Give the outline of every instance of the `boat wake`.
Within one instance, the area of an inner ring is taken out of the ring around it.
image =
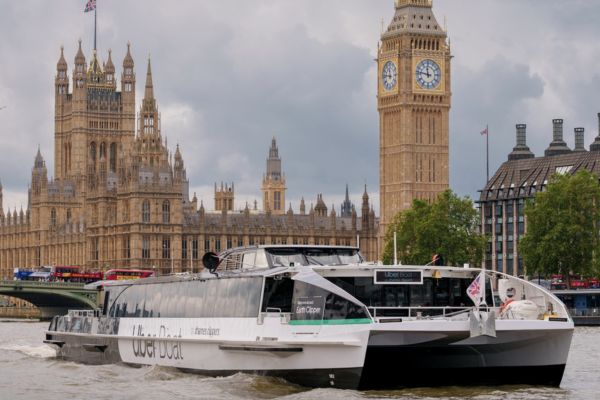
[[[30,345],[14,344],[4,344],[0,346],[0,350],[4,350],[17,352],[25,355],[30,357],[43,359],[46,358],[53,358],[57,355],[55,350],[48,346],[44,344],[35,346]]]

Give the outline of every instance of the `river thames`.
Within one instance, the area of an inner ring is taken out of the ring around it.
[[[0,321],[0,400],[38,399],[85,399],[89,400],[110,399],[162,400],[169,399],[283,399],[287,400],[306,399],[348,400],[355,399],[584,399],[600,399],[600,365],[597,358],[600,354],[600,328],[578,327],[575,332],[564,377],[560,388],[521,386],[483,387],[466,388],[460,387],[409,389],[397,391],[369,391],[365,392],[333,389],[306,389],[275,379],[241,374],[220,378],[211,378],[180,372],[174,369],[151,367],[136,368],[123,365],[90,366],[57,360],[54,350],[42,343],[44,330],[49,326],[46,322],[5,321]],[[391,365],[403,360],[389,360]]]

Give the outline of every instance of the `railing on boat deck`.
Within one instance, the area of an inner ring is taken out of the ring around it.
[[[458,307],[454,306],[426,307],[392,307],[378,306],[376,307],[368,307],[369,310],[373,318],[377,320],[381,320],[399,318],[413,318],[417,319],[424,318],[449,318],[464,314],[466,319],[469,311],[473,309],[473,307],[462,306]],[[488,311],[493,310],[497,310],[497,307],[480,307],[480,310]]]
[[[585,308],[583,309],[569,308],[568,311],[571,316],[576,317],[599,317],[600,315],[600,308]]]

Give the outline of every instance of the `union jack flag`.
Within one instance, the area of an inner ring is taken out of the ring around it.
[[[84,12],[88,12],[93,11],[96,9],[96,0],[88,0],[88,1],[86,4]]]
[[[485,276],[484,272],[481,272],[469,286],[467,289],[467,294],[471,299],[474,303],[477,308],[484,300],[484,292]]]

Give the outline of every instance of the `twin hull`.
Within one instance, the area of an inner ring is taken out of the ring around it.
[[[278,314],[264,316],[257,325],[257,318],[121,318],[117,319],[95,318],[91,320],[90,333],[47,331],[47,340],[59,347],[58,355],[66,359],[93,364],[123,362],[130,364],[167,366],[214,376],[243,372],[281,377],[304,386],[367,389],[399,388],[412,386],[526,384],[560,385],[573,331],[572,322],[496,320],[497,337],[482,336],[470,337],[468,321],[420,320],[387,323],[294,325]],[[112,324],[113,332],[102,333],[108,321]]]

